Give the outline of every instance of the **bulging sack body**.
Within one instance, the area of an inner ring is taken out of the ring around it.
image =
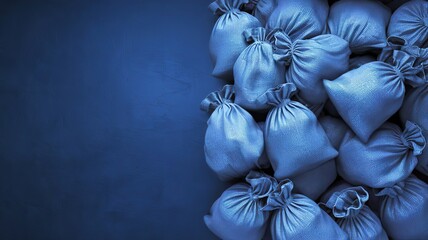
[[[267,196],[275,189],[277,184],[276,180],[269,176],[259,172],[251,171],[246,178],[247,183],[239,183],[232,186],[223,192],[219,199],[216,200],[211,208],[210,214],[204,217],[204,221],[207,227],[216,235],[222,239],[229,240],[247,239],[252,240],[260,240],[265,234],[269,219],[270,213],[261,210],[265,203]]]
[[[330,197],[326,203],[322,203],[320,204],[331,216],[345,233],[348,235],[349,239],[358,240],[388,240],[387,234],[385,232],[379,219],[371,209],[365,204],[369,198],[368,192],[361,186],[350,187],[335,193]]]
[[[264,148],[263,133],[251,115],[238,105],[233,103],[233,86],[227,85],[220,91],[216,91],[207,96],[201,103],[201,109],[208,111],[213,111],[207,123],[208,125],[205,137],[205,152],[206,160],[210,168],[223,180],[228,180],[245,176],[250,170],[258,167],[258,162],[262,153]]]
[[[428,136],[428,84],[426,84],[419,88],[411,89],[408,94],[407,94],[402,107],[400,110],[400,117],[402,122],[411,121],[417,124],[421,127],[423,135],[427,140]],[[426,149],[418,158],[418,164],[416,169],[422,173],[428,176],[428,152]]]
[[[232,80],[233,78],[233,67],[238,56],[248,45],[245,40],[242,34],[246,29],[251,28],[260,27],[261,23],[253,16],[240,10],[241,5],[249,1],[247,0],[216,0],[208,6],[215,14],[220,16],[214,25],[209,42],[209,49],[211,58],[214,64],[214,68],[212,74],[217,77]]]
[[[388,119],[399,110],[402,104],[405,93],[405,87],[404,82],[413,86],[419,86],[424,84],[425,80],[417,76],[423,69],[421,65],[414,66],[416,58],[402,51],[393,50],[393,63],[391,64],[380,61],[370,62],[361,66],[342,75],[338,78],[332,81],[324,80],[324,84],[329,97],[331,101],[343,119],[359,138],[366,142],[375,130],[381,126]]]
[[[310,104],[322,104],[326,101],[328,97],[322,82],[323,79],[335,79],[348,70],[349,57],[351,52],[348,46],[348,42],[337,36],[329,34],[315,36],[311,39],[299,40],[294,41],[289,47],[290,54],[282,56],[286,56],[280,60],[287,62],[288,67],[286,74],[286,81],[294,83],[299,90],[298,95]]]
[[[292,40],[302,39],[314,37],[323,33],[325,29],[326,21],[328,16],[329,8],[327,0],[278,0],[278,4],[270,16],[266,24],[268,29],[275,29],[279,28],[289,35]]]
[[[392,187],[381,190],[377,195],[382,197],[380,211],[380,218],[384,228],[388,235],[393,239],[407,240],[424,239],[428,239],[428,185],[412,175],[407,179],[397,184]]]
[[[406,40],[409,45],[415,45],[421,47],[428,43],[428,2],[424,0],[414,0],[403,4],[392,14],[389,25],[388,30],[388,36],[397,36],[402,38]]]
[[[294,188],[296,193],[302,194],[315,201],[315,200],[319,198],[322,194],[335,180],[337,176],[335,160],[333,159],[328,161],[313,169],[311,169],[303,173],[291,178],[294,184]]]
[[[340,228],[315,202],[303,195],[302,194],[292,194],[293,184],[290,180],[284,180],[278,185],[276,190],[271,193],[268,197],[267,203],[263,210],[266,211],[272,211],[272,214],[270,226],[272,238],[274,240],[280,240],[284,239],[291,240],[314,239],[348,239],[347,235]]]
[[[314,168],[329,160],[337,156],[337,152],[330,143],[324,131],[313,112],[300,103],[295,101],[289,100],[296,90],[295,84],[287,83],[276,88],[268,90],[265,94],[269,104],[274,106],[269,112],[265,124],[265,138],[266,150],[277,179],[283,179],[288,177],[292,177]]]
[[[341,37],[349,42],[349,47],[353,53],[361,53],[369,50],[380,49],[386,46],[386,31],[391,13],[390,9],[379,2],[375,0],[342,0],[334,3],[331,7],[328,19],[328,32]]]
[[[275,31],[268,33],[266,29],[259,27],[260,28],[247,29],[243,34],[245,38],[248,42],[252,42],[239,56],[234,66],[235,87],[236,95],[235,102],[246,109],[255,111],[267,109],[269,106],[262,96],[267,90],[285,82],[285,65],[278,60],[277,54],[288,54],[286,53],[276,53],[276,49],[283,47],[285,42],[289,41],[288,37],[282,31]]]
[[[339,155],[337,159],[337,164],[338,174],[351,184],[358,185],[365,185],[374,188],[379,188],[390,187],[396,183],[404,180],[410,175],[416,166],[418,161],[416,157],[421,154],[425,146],[425,139],[422,134],[421,129],[415,124],[407,121],[405,131],[401,131],[400,127],[391,123],[386,123],[374,133],[366,144],[353,134],[348,133],[340,146]]]

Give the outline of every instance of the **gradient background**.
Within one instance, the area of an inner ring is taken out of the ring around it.
[[[213,239],[214,237],[204,225],[203,218],[213,202],[226,187],[207,167],[203,153],[203,140],[208,114],[199,110],[199,103],[208,93],[221,87],[222,82],[210,76],[212,67],[208,52],[208,40],[215,18],[206,7],[211,1],[192,0],[170,1],[37,1],[21,1],[11,0],[0,2],[0,239],[92,239]]]

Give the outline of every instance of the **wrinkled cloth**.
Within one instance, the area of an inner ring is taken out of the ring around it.
[[[286,52],[274,53],[274,49],[285,47],[282,42],[289,41],[288,36],[281,31],[273,31],[268,33],[266,29],[259,27],[260,28],[247,29],[243,34],[245,38],[248,42],[252,42],[239,56],[234,66],[235,87],[236,95],[235,103],[248,110],[258,111],[267,109],[269,106],[266,102],[266,100],[261,97],[267,90],[285,82],[285,67],[283,63],[277,60],[281,54],[287,54]]]
[[[335,180],[337,176],[335,160],[332,159],[313,169],[307,171],[295,177],[290,178],[294,184],[294,189],[296,193],[302,194],[315,201],[315,200],[319,198],[323,193]]]
[[[286,81],[294,83],[299,90],[298,95],[308,104],[316,105],[325,103],[328,97],[322,82],[323,79],[335,79],[348,70],[349,58],[351,52],[348,46],[348,42],[337,36],[329,34],[324,34],[308,39],[297,40],[292,43],[284,43],[289,45],[284,47],[290,54],[283,54],[281,60],[285,62],[288,67],[286,74]]]
[[[383,196],[379,214],[383,226],[388,235],[393,239],[407,240],[424,239],[428,239],[428,185],[412,175],[407,179],[389,188],[386,188],[377,193],[378,196]]]
[[[248,3],[252,5],[252,9],[251,11],[254,16],[261,22],[263,26],[265,25],[269,17],[277,5],[278,0],[250,0]]]
[[[245,40],[242,34],[245,30],[250,28],[261,27],[261,23],[253,16],[245,12],[239,10],[240,6],[249,0],[216,0],[208,6],[214,14],[219,16],[213,28],[209,42],[209,49],[211,58],[214,64],[214,68],[212,74],[217,77],[229,80],[233,80],[233,67],[238,56],[248,45]]]
[[[415,87],[423,85],[425,80],[416,75],[424,71],[421,65],[414,66],[416,58],[400,50],[393,50],[393,63],[391,64],[380,61],[376,61],[365,64],[356,69],[349,71],[333,81],[324,80],[325,87],[331,101],[342,118],[361,140],[367,142],[372,133],[394,114],[398,111],[402,104],[405,93],[405,83]]]
[[[325,0],[278,0],[278,4],[267,21],[266,26],[269,29],[275,29],[279,28],[289,35],[292,41],[314,37],[324,33],[327,18],[329,10],[328,2]]]
[[[358,68],[363,65],[370,62],[376,61],[376,58],[370,55],[360,55],[362,56],[357,56],[350,59],[349,62],[349,70],[355,69]]]
[[[211,208],[209,215],[204,216],[204,221],[207,227],[216,235],[221,239],[230,240],[246,239],[253,240],[260,240],[265,234],[270,214],[271,213],[261,210],[265,204],[266,198],[277,186],[276,180],[269,176],[263,173],[252,171],[246,177],[247,183],[239,183],[232,186],[223,192],[219,199],[216,200]]]
[[[335,118],[330,116],[324,116],[318,119],[321,125],[326,133],[329,140],[333,147],[338,151],[343,140],[346,133],[350,131],[351,131],[344,121],[339,118]]]
[[[416,166],[418,161],[416,157],[421,154],[426,144],[420,128],[415,124],[411,122],[407,122],[404,131],[401,131],[400,127],[391,123],[386,123],[374,133],[366,144],[353,134],[347,133],[340,147],[337,159],[337,164],[338,174],[349,183],[356,185],[365,185],[374,188],[379,188],[390,187],[398,182],[402,181],[410,175]]]
[[[426,84],[419,88],[411,89],[406,96],[402,107],[400,110],[400,118],[402,122],[411,121],[417,124],[421,127],[423,135],[427,140],[428,136],[428,84]],[[422,173],[428,176],[428,150],[424,150],[418,158],[418,164],[416,169]]]
[[[331,7],[328,19],[328,33],[334,34],[341,37],[349,42],[349,47],[353,53],[362,53],[370,50],[383,48],[386,44],[386,32],[391,14],[390,9],[381,3],[375,0],[342,0],[334,3]]]
[[[293,183],[289,180],[285,180],[279,183],[276,190],[269,194],[266,205],[263,209],[263,211],[272,211],[270,227],[272,238],[274,240],[280,240],[284,239],[291,240],[314,239],[348,239],[347,235],[340,228],[316,203],[304,195],[292,193]]]
[[[328,138],[313,112],[300,103],[289,99],[296,91],[295,85],[291,83],[287,83],[281,85],[276,88],[268,90],[265,94],[268,101],[273,107],[269,112],[265,124],[265,136],[266,151],[269,158],[277,179],[282,179],[295,176],[313,168],[337,156],[337,152],[330,143]]]
[[[395,36],[400,37],[406,40],[409,45],[415,45],[421,47],[428,42],[428,2],[423,0],[414,0],[406,3],[402,5],[392,14],[388,28],[388,36]]]
[[[346,234],[348,235],[349,239],[358,240],[388,240],[387,234],[385,232],[379,219],[365,203],[369,200],[369,193],[361,186],[356,187],[350,187],[338,192],[333,193],[326,203],[322,203],[319,205],[328,212]]]
[[[201,102],[201,109],[207,111],[213,111],[207,123],[208,125],[205,136],[205,153],[206,161],[210,168],[218,175],[221,180],[228,180],[245,176],[250,170],[258,167],[258,162],[264,148],[263,133],[251,115],[237,104],[233,103],[233,98],[234,94],[232,85],[225,85],[222,90],[211,93]]]

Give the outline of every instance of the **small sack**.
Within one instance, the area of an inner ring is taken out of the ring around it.
[[[324,131],[313,112],[300,103],[290,99],[297,89],[293,83],[286,83],[275,88],[268,90],[265,94],[269,104],[274,106],[269,112],[265,124],[265,138],[266,150],[277,179],[282,179],[295,176],[320,165],[325,162],[334,158],[337,156],[337,152],[330,143]]]
[[[240,10],[241,5],[249,1],[247,0],[216,0],[208,6],[216,15],[220,16],[214,25],[209,42],[209,49],[211,58],[214,63],[214,68],[212,74],[216,77],[232,80],[233,78],[233,67],[238,56],[248,45],[242,35],[243,31],[249,28],[261,27],[261,23],[253,16]]]
[[[409,178],[397,184],[392,187],[381,190],[377,195],[383,197],[379,214],[383,226],[388,235],[393,239],[407,240],[428,239],[428,185],[422,181],[411,175]]]
[[[207,123],[208,125],[205,137],[205,154],[207,163],[212,170],[223,180],[228,180],[245,176],[251,169],[257,168],[259,159],[263,152],[264,146],[263,133],[251,115],[238,105],[233,102],[233,86],[227,85],[220,91],[213,92],[204,99],[201,104],[201,109],[207,111],[213,111]]]
[[[410,1],[402,5],[392,14],[388,28],[388,36],[397,36],[402,38],[406,40],[409,45],[415,45],[421,47],[428,42],[428,2],[423,0],[413,0],[415,1]]]
[[[326,203],[322,203],[319,205],[326,210],[341,228],[349,237],[349,239],[358,240],[388,240],[388,238],[379,219],[371,209],[365,204],[369,198],[368,192],[363,187],[360,186],[356,187],[351,187],[335,193],[330,197]]]
[[[267,203],[263,210],[266,211],[272,211],[272,214],[270,226],[272,238],[274,240],[280,240],[285,239],[289,240],[316,239],[348,239],[347,235],[340,228],[315,202],[303,195],[302,194],[292,194],[293,184],[290,180],[284,180],[278,185],[276,190],[271,193],[268,197]]]
[[[286,81],[294,83],[299,91],[298,95],[308,104],[324,104],[328,97],[322,82],[323,79],[335,79],[348,70],[349,57],[351,52],[348,46],[348,42],[337,36],[329,34],[324,35],[320,35],[310,39],[294,41],[289,47],[290,54],[283,54],[281,60],[285,62],[288,67],[286,74]]]
[[[313,169],[307,171],[295,177],[290,178],[294,184],[294,189],[296,193],[302,194],[315,201],[315,200],[319,198],[322,194],[335,180],[337,176],[335,160],[332,159]]]
[[[423,134],[426,140],[428,137],[428,118],[427,120],[428,112],[428,83],[423,86],[418,88],[412,89],[407,94],[402,107],[400,110],[400,117],[402,122],[411,121],[417,124],[421,127]],[[428,176],[428,152],[426,149],[418,158],[418,164],[416,169],[422,173]]]
[[[350,131],[349,127],[340,119],[329,116],[324,116],[319,119],[320,123],[326,133],[329,140],[333,147],[338,151],[343,140],[346,133]]]
[[[324,0],[278,0],[278,3],[268,20],[266,25],[268,29],[275,29],[279,28],[289,35],[292,41],[299,39],[311,38],[319,35],[324,32],[329,10],[328,1]]]
[[[251,11],[254,16],[261,22],[263,26],[265,25],[269,17],[277,5],[278,0],[250,0],[249,3],[253,6]]]
[[[407,121],[405,131],[401,131],[400,127],[391,123],[386,123],[374,133],[367,143],[363,143],[360,139],[353,134],[348,133],[342,143],[339,150],[339,155],[337,159],[337,164],[338,174],[351,184],[358,185],[365,185],[374,188],[379,188],[390,187],[396,183],[406,179],[412,172],[416,166],[418,161],[416,157],[421,154],[425,146],[425,139],[422,134],[421,129],[415,124]]]
[[[331,6],[330,13],[328,19],[328,32],[341,37],[349,42],[349,47],[353,53],[361,53],[369,50],[380,49],[386,46],[386,31],[391,13],[390,9],[379,2],[375,0],[342,0],[335,3]]]
[[[288,37],[282,31],[275,31],[267,33],[266,29],[259,27],[244,31],[243,35],[248,42],[252,42],[239,56],[234,66],[235,87],[236,95],[235,103],[243,107],[248,110],[266,110],[269,106],[261,96],[269,89],[285,82],[285,68],[284,64],[277,60],[277,54],[289,54],[285,52],[274,54],[274,48],[284,48],[289,41]]]
[[[261,210],[265,204],[266,198],[276,187],[277,183],[275,179],[263,173],[252,171],[245,177],[248,183],[239,183],[232,186],[223,192],[219,199],[216,200],[211,208],[209,215],[204,216],[204,221],[207,227],[216,235],[221,239],[230,240],[237,239],[260,240],[265,234],[270,214],[271,213]]]
[[[417,76],[423,69],[421,65],[414,66],[416,58],[402,51],[396,50],[393,53],[393,64],[377,61],[367,63],[356,69],[349,71],[333,81],[324,80],[325,87],[331,101],[343,119],[355,133],[359,137],[365,142],[367,142],[372,133],[394,114],[398,111],[402,104],[405,93],[405,87],[404,82],[413,86],[420,86],[424,84],[425,80]]]
[[[355,69],[358,68],[363,65],[370,62],[376,61],[376,58],[370,55],[361,55],[363,56],[358,56],[354,57],[349,60],[349,70]]]

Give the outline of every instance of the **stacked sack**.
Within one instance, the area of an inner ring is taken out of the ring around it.
[[[209,214],[204,217],[205,224],[214,234],[223,239],[428,239],[428,151],[424,151],[428,134],[428,0],[400,1],[354,0],[329,1],[325,0],[217,0],[208,6],[218,17],[211,35],[209,47],[214,66],[213,75],[228,82],[222,89],[211,93],[201,102],[201,109],[210,113],[204,146],[206,162],[221,180],[233,183],[214,203]]]

